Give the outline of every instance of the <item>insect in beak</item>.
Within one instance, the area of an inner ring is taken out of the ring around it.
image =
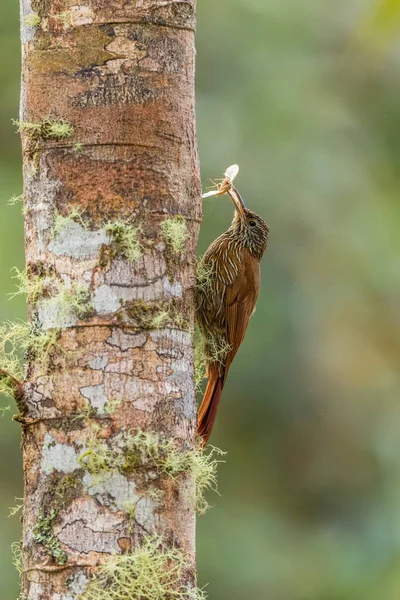
[[[239,213],[243,220],[246,216],[246,208],[243,199],[240,194],[236,187],[231,184],[230,188],[227,192],[233,202],[234,205],[236,209]]]
[[[202,198],[205,198],[213,196],[220,196],[226,193],[230,194],[229,193],[233,186],[233,182],[237,175],[239,171],[239,166],[235,164],[227,168],[224,175],[224,178],[221,183],[217,183],[213,182],[216,188],[216,189],[210,191],[202,195]]]
[[[227,193],[233,201],[235,208],[244,220],[246,213],[246,208],[243,200],[239,192],[233,184],[233,182],[239,171],[239,166],[235,164],[227,168],[224,175],[224,178],[221,183],[217,183],[213,182],[216,187],[217,188],[201,196],[205,198],[213,196],[220,196]]]

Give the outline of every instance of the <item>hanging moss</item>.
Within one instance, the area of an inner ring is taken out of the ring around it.
[[[10,297],[12,299],[17,296],[22,295],[26,296],[28,303],[35,304],[41,296],[43,296],[48,288],[53,285],[56,281],[54,274],[47,274],[42,264],[36,264],[38,265],[31,266],[25,271],[21,272],[15,266],[12,270],[16,272],[13,278],[17,280],[17,291],[11,294]]]
[[[95,577],[81,596],[80,600],[137,600],[146,598],[146,600],[205,600],[206,596],[203,590],[183,583],[192,568],[190,561],[185,557],[181,550],[175,547],[170,548],[165,545],[162,537],[154,535],[145,537],[139,547],[129,553],[112,557],[98,570]]]
[[[194,370],[195,374],[195,384],[197,389],[200,390],[202,382],[206,378],[207,366],[210,363],[217,363],[224,364],[226,357],[230,350],[231,346],[224,336],[218,337],[212,336],[210,333],[204,334],[197,326],[195,334]]]
[[[209,507],[204,495],[209,490],[217,491],[217,469],[221,459],[215,458],[224,454],[221,450],[211,447],[205,451],[200,445],[190,450],[181,449],[172,439],[167,439],[153,432],[138,431],[134,434],[130,431],[124,433],[118,443],[112,446],[98,436],[98,428],[94,427],[86,449],[79,458],[82,468],[92,475],[101,479],[107,479],[113,472],[117,471],[124,475],[134,472],[141,472],[144,476],[150,471],[156,471],[160,477],[167,476],[174,479],[182,475],[188,475],[192,477],[196,486],[196,496],[194,500],[198,512],[203,515]]]
[[[14,542],[11,544],[12,562],[12,563],[21,578],[22,575],[23,569],[23,557],[22,544],[22,540],[18,542]]]
[[[15,381],[19,381],[23,379],[24,375],[24,356],[31,360],[35,360],[39,370],[43,374],[47,373],[55,352],[59,347],[59,343],[60,331],[55,329],[45,331],[38,325],[34,322],[30,324],[21,322],[7,322],[0,325],[0,393],[15,397]]]

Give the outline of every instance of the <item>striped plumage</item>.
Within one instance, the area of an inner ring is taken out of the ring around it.
[[[207,273],[207,281],[198,287],[197,321],[205,339],[208,383],[198,415],[198,433],[206,443],[210,435],[214,423],[221,394],[230,366],[244,338],[250,317],[254,313],[260,286],[260,261],[267,247],[269,229],[263,219],[245,207],[240,195],[232,185],[229,194],[235,205],[235,214],[230,228],[212,243],[203,257],[201,271]]]

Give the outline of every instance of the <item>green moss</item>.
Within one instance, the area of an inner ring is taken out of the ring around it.
[[[15,380],[22,380],[24,376],[24,356],[27,356],[30,360],[34,359],[41,374],[46,374],[48,370],[55,351],[59,348],[59,344],[60,330],[51,330],[45,331],[35,324],[29,324],[21,322],[7,322],[0,325],[0,393],[13,397],[15,396]]]
[[[32,268],[28,271],[21,272],[14,266],[15,276],[12,278],[17,280],[17,291],[10,295],[11,299],[19,295],[26,295],[28,302],[35,304],[49,286],[54,285],[56,278],[52,275],[47,275],[39,270],[39,273],[35,273]]]
[[[114,415],[115,411],[120,407],[122,403],[122,402],[121,398],[117,400],[110,400],[105,404],[104,411],[107,414],[111,416]]]
[[[70,504],[71,500],[79,496],[82,486],[80,479],[74,475],[65,475],[60,478],[52,491],[52,496],[49,500],[54,511],[58,513],[61,509],[65,509]]]
[[[0,414],[1,418],[5,418],[3,417],[11,410],[11,406],[9,404],[8,406],[2,407],[0,407]]]
[[[61,330],[59,329],[44,330],[39,326],[34,323],[29,327],[30,333],[27,342],[27,355],[30,360],[34,360],[39,371],[43,376],[49,372],[52,361],[56,352],[60,350],[59,340],[61,335]]]
[[[42,374],[46,374],[56,349],[61,350],[58,342],[61,334],[61,328],[64,318],[71,315],[77,318],[81,318],[89,314],[92,310],[89,288],[78,284],[59,283],[54,275],[46,273],[43,267],[39,264],[29,267],[29,274],[16,270],[17,290],[11,297],[21,294],[26,294],[30,303],[40,303],[40,306],[55,313],[55,323],[52,329],[44,330],[35,320],[30,324],[19,322],[11,322],[0,324],[0,392],[14,397],[15,387],[15,380],[22,380],[24,373],[24,357],[35,361]]]
[[[125,475],[134,472],[141,472],[156,471],[160,477],[168,476],[174,479],[182,475],[188,475],[192,477],[196,486],[196,496],[194,500],[198,513],[203,514],[209,508],[205,496],[208,490],[217,491],[217,469],[220,462],[216,457],[225,454],[220,450],[211,446],[206,452],[200,445],[192,450],[185,450],[181,448],[171,439],[164,438],[153,432],[138,431],[134,434],[126,431],[115,447],[111,447],[98,436],[98,428],[94,428],[84,453],[78,458],[83,469],[101,480],[107,479],[113,472],[117,471]]]
[[[56,294],[50,297],[45,299],[40,302],[41,307],[55,313],[56,317],[56,327],[61,328],[64,320],[69,317],[83,318],[89,315],[93,310],[91,302],[91,296],[89,288],[80,284],[76,283],[69,284],[65,283],[60,283],[58,287]]]
[[[202,390],[201,389],[202,383],[206,377],[207,367],[207,361],[204,346],[204,340],[200,335],[198,331],[196,331],[195,339],[194,352],[194,372],[195,386],[198,391]]]
[[[143,249],[138,239],[139,228],[133,226],[130,220],[125,220],[119,219],[106,223],[105,228],[112,240],[111,248],[112,250],[112,254],[111,259],[117,256],[121,257],[132,263],[137,261],[142,255]]]
[[[143,599],[150,600],[203,600],[207,597],[202,590],[188,586],[183,582],[193,567],[191,563],[178,548],[167,548],[162,538],[156,535],[145,537],[141,545],[132,552],[110,558],[107,563],[100,568],[84,593],[80,596],[80,600],[139,600]]]
[[[96,411],[89,403],[86,408],[82,411],[71,416],[69,420],[70,423],[75,423],[76,421],[80,422],[89,421],[95,418],[96,416]]]
[[[86,230],[87,228],[85,220],[83,218],[83,210],[75,206],[76,207],[71,207],[69,211],[66,215],[62,215],[58,210],[55,211],[54,216],[53,227],[51,235],[52,239],[56,239],[63,230],[72,222],[78,223]]]
[[[50,138],[59,140],[65,138],[71,137],[74,131],[72,126],[64,119],[56,119],[49,117],[40,122],[23,122],[13,119],[13,124],[17,126],[19,132],[23,132],[30,136],[33,139],[48,139]]]
[[[209,334],[205,335],[199,328],[196,328],[195,337],[194,364],[195,384],[197,389],[200,390],[202,382],[206,377],[208,363],[216,363],[224,364],[227,355],[231,349],[231,345],[229,344],[224,336],[219,337],[214,337]]]
[[[101,480],[106,480],[114,471],[125,472],[127,464],[124,451],[119,448],[116,450],[111,450],[105,441],[99,437],[100,426],[95,423],[91,424],[89,440],[87,442],[85,451],[80,455],[78,459],[83,469]]]
[[[151,499],[154,503],[160,503],[164,500],[165,496],[165,491],[158,488],[152,488],[147,491],[147,497]]]
[[[24,198],[23,194],[17,196],[15,195],[10,198],[7,203],[12,206],[13,205],[15,205],[21,202],[23,202]]]
[[[135,320],[140,328],[150,330],[165,327],[177,328],[183,330],[189,330],[190,325],[188,320],[182,312],[179,306],[175,301],[165,301],[145,303],[142,299],[124,304],[129,317]]]
[[[35,543],[43,546],[47,551],[57,565],[64,565],[67,561],[67,554],[62,550],[58,538],[53,533],[53,524],[57,517],[57,512],[55,508],[51,508],[48,512],[42,510],[32,532],[32,538]]]
[[[27,60],[28,69],[35,72],[48,74],[57,73],[62,73],[73,74],[81,70],[96,66],[104,65],[109,60],[123,57],[110,52],[105,49],[112,40],[105,27],[94,25],[88,25],[84,27],[73,28],[64,33],[64,46],[56,45],[52,46],[52,40],[49,36],[43,37],[41,45],[37,44],[35,48],[29,53]]]
[[[209,293],[211,288],[212,283],[212,279],[214,271],[214,265],[212,261],[208,262],[204,261],[203,257],[198,259],[196,266],[196,287],[199,292],[205,294]]]
[[[39,152],[41,140],[51,139],[56,140],[61,140],[72,136],[74,131],[72,126],[66,121],[62,119],[56,119],[51,117],[47,117],[42,122],[21,122],[13,119],[13,122],[17,127],[18,132],[24,132],[26,139],[26,150],[27,154],[32,161],[31,168],[33,177],[37,174],[39,163]]]
[[[7,203],[8,205],[13,206],[17,204],[21,204],[21,212],[24,217],[26,215],[28,211],[28,207],[24,204],[24,197],[22,194],[18,196],[15,195],[10,198]]]
[[[128,528],[128,529],[131,534],[133,533],[136,522],[135,516],[136,518],[137,503],[133,503],[131,504],[129,503],[124,506],[124,510],[128,518],[129,523]]]
[[[22,541],[18,541],[20,542],[14,542],[11,544],[12,562],[13,565],[17,571],[20,577],[21,575],[22,577],[23,569],[23,558],[22,545]]]
[[[68,26],[72,24],[71,11],[63,11],[53,16],[54,19],[64,25]]]
[[[175,218],[167,219],[161,223],[161,228],[163,239],[175,254],[181,254],[185,247],[185,243],[188,237],[186,221],[183,216],[177,215]]]
[[[0,368],[6,375],[0,376],[0,393],[13,397],[14,395],[14,388],[12,384],[12,379],[19,380],[23,378],[24,370],[22,358],[23,354],[28,348],[31,331],[29,326],[25,323],[19,323],[7,322],[0,325]]]
[[[171,319],[170,314],[166,311],[161,311],[155,316],[154,317],[151,322],[151,328],[154,329],[159,329],[166,325]]]
[[[24,498],[15,498],[15,501],[18,503],[14,506],[9,508],[9,513],[8,518],[13,517],[17,515],[23,508],[24,504],[23,503]]]
[[[25,16],[22,21],[24,25],[31,27],[39,27],[41,23],[41,18],[38,13],[32,13],[30,14]]]

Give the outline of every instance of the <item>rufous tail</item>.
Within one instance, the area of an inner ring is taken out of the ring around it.
[[[198,435],[203,438],[203,444],[206,444],[211,434],[215,420],[224,384],[224,376],[219,373],[218,365],[210,365],[208,374],[209,378],[206,390],[198,414]]]

